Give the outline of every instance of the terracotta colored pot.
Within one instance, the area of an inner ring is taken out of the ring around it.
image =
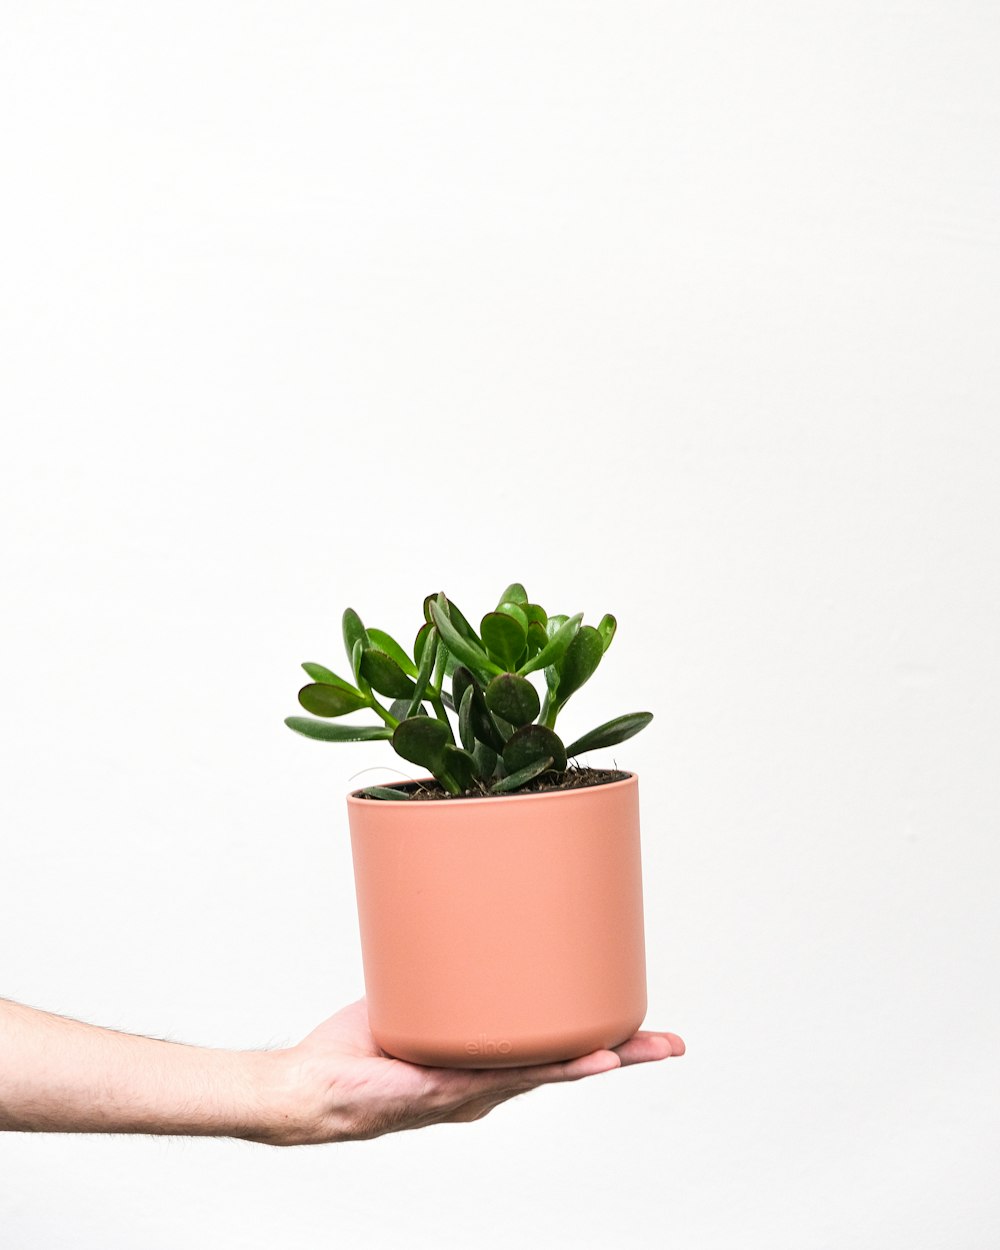
[[[369,1020],[378,1044],[393,1056],[420,1064],[469,1068],[498,1067],[559,1061],[623,1042],[641,1026],[647,1008],[637,775],[631,774],[621,781],[570,790],[486,798],[396,802],[347,796]]]

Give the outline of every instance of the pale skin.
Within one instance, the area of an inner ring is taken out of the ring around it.
[[[394,1059],[380,1049],[371,1034],[364,998],[338,1011],[295,1046],[271,1051],[236,1051],[189,1046],[102,1028],[0,999],[0,1131],[93,1132],[235,1137],[280,1147],[361,1140],[438,1123],[460,1123],[481,1119],[501,1103],[542,1085],[576,1081],[621,1067],[683,1055],[684,1043],[676,1034],[641,1030],[621,1045],[566,1062],[534,1066],[471,1070],[421,1066]]]

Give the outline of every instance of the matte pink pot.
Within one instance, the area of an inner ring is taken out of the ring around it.
[[[631,773],[622,781],[571,790],[485,798],[398,802],[347,796],[369,1021],[378,1044],[391,1055],[419,1064],[471,1068],[511,1066],[564,1060],[621,1043],[641,1027],[647,1008],[637,775]]]

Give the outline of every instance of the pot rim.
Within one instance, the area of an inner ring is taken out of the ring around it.
[[[540,801],[556,800],[564,796],[579,795],[582,791],[593,790],[605,791],[634,786],[638,781],[638,774],[632,770],[618,769],[627,775],[620,780],[591,785],[522,794],[514,793],[462,798],[452,797],[429,801],[451,807],[456,805],[481,807],[487,803],[535,800]],[[370,787],[364,786],[347,793],[347,804],[370,805],[374,800],[361,797],[362,791]],[[397,788],[417,782],[435,782],[434,776],[425,776],[385,784],[385,788]],[[398,805],[390,802],[388,806],[395,809]]]

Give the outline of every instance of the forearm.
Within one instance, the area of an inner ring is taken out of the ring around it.
[[[271,1052],[239,1052],[196,1047],[125,1034],[61,1017],[0,999],[0,1130],[204,1135],[262,1138],[269,1132],[276,1114],[273,1090],[274,1056]]]

